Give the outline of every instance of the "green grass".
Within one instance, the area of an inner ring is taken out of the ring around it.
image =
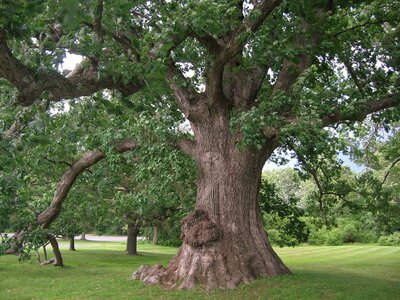
[[[0,257],[0,299],[172,299],[317,299],[400,299],[400,247],[387,247],[371,245],[329,246],[314,247],[310,246],[276,249],[279,254],[295,275],[261,279],[233,290],[220,290],[207,294],[199,290],[191,291],[166,290],[156,286],[146,286],[137,281],[131,282],[127,280],[134,270],[143,264],[167,263],[177,249],[168,247],[139,245],[140,257],[130,257],[124,254],[124,244],[115,242],[77,242],[77,252],[71,252],[65,249],[67,244],[62,244],[66,266],[62,269],[51,266],[40,266],[36,262],[20,263],[12,256]]]

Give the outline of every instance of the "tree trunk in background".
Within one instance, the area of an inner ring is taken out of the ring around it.
[[[80,240],[86,240],[86,234],[84,231],[81,235]]]
[[[72,236],[70,238],[69,250],[72,251],[76,251],[75,246],[75,238],[76,237]]]
[[[48,238],[53,249],[53,252],[55,256],[55,260],[54,265],[57,266],[63,266],[63,259],[61,253],[59,249],[59,246],[57,241],[55,237],[53,236],[49,236]]]
[[[239,151],[236,146],[237,138],[229,132],[228,117],[218,115],[192,127],[196,137],[196,146],[194,156],[198,165],[199,172],[197,195],[195,210],[182,220],[181,238],[184,244],[165,270],[161,265],[152,266],[143,266],[133,274],[132,278],[141,280],[147,283],[159,283],[169,286],[178,286],[182,288],[193,288],[200,283],[208,290],[219,288],[232,288],[241,283],[247,283],[261,276],[273,276],[291,273],[273,250],[269,242],[262,222],[258,199],[262,168],[265,162],[276,146],[276,142],[266,143],[261,150],[250,149],[245,151]]]
[[[136,223],[130,223],[128,225],[127,247],[127,254],[133,256],[138,255],[137,250],[137,238],[139,231],[140,228],[139,227]]]
[[[43,243],[43,247],[44,259],[46,262],[48,259],[47,251],[46,247],[46,243]]]
[[[154,225],[153,228],[153,239],[152,241],[153,245],[157,245],[158,243],[158,229],[157,225]]]

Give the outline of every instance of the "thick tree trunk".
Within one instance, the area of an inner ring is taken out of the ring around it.
[[[49,240],[51,245],[53,249],[53,252],[55,256],[54,266],[63,266],[63,259],[61,253],[59,249],[59,246],[57,241],[55,237],[53,236],[49,236]]]
[[[70,237],[69,250],[72,251],[76,251],[75,246],[75,237],[73,236]]]
[[[199,170],[198,187],[195,211],[182,220],[182,236],[183,244],[177,254],[166,269],[158,265],[152,267],[143,266],[133,274],[132,278],[141,280],[147,283],[157,283],[184,288],[194,288],[197,284],[201,284],[208,290],[216,288],[232,288],[241,283],[249,282],[260,276],[273,276],[291,273],[273,250],[269,242],[263,226],[258,201],[258,197],[262,168],[264,163],[276,146],[275,142],[266,143],[261,151],[253,150],[239,151],[236,146],[237,138],[230,133],[226,118],[215,118],[210,121],[202,123],[200,128],[192,125],[196,136],[196,146],[194,154]]]
[[[153,228],[153,237],[152,241],[153,245],[157,245],[158,243],[158,229],[157,225],[154,225]]]
[[[130,255],[134,256],[138,255],[137,250],[137,238],[139,231],[139,226],[135,223],[130,223],[128,225],[127,247],[127,254]]]
[[[86,240],[86,234],[84,231],[81,235],[80,240]]]

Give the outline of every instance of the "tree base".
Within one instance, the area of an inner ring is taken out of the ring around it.
[[[197,286],[201,286],[207,291],[220,288],[227,288],[232,289],[243,283],[248,283],[260,277],[266,277],[291,274],[290,270],[285,266],[275,254],[269,262],[260,262],[261,257],[257,257],[252,253],[241,253],[236,254],[218,251],[217,247],[207,247],[207,249],[196,249],[185,243],[181,248],[179,252],[165,269],[159,264],[153,266],[145,265],[141,266],[138,270],[133,273],[131,280],[140,280],[147,284],[159,284],[163,287],[185,289],[192,289]]]
[[[55,266],[63,267],[63,264],[58,263],[56,259],[55,258],[51,258],[51,259],[45,261],[40,264],[43,265],[49,265],[51,264]]]
[[[210,219],[205,211],[197,209],[184,218],[181,225],[181,237],[183,244],[176,255],[171,261],[167,268],[163,268],[160,264],[151,267],[147,265],[142,266],[132,275],[131,280],[140,280],[148,284],[158,284],[169,287],[177,287],[181,289],[192,289],[199,285],[208,291],[219,288],[234,288],[243,283],[248,283],[260,277],[287,275],[291,273],[271,247],[268,240],[267,235],[259,219],[253,217],[253,223],[246,227],[238,234],[238,229],[233,227],[219,227]]]

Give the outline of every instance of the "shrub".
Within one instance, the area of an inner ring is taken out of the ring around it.
[[[324,245],[327,238],[328,233],[328,229],[324,225],[323,227],[319,229],[314,229],[316,228],[311,229],[308,241],[309,244],[314,245]]]
[[[370,231],[360,232],[360,242],[363,243],[376,243],[378,239],[378,238],[374,232]]]
[[[344,237],[342,230],[339,228],[333,228],[332,230],[328,231],[325,240],[325,244],[328,245],[334,246],[343,244],[343,235]]]
[[[289,234],[286,234],[277,229],[269,229],[267,230],[269,241],[273,244],[279,245],[280,247],[287,246],[292,246],[292,247],[299,244],[298,240],[293,236]]]
[[[400,232],[396,232],[390,235],[382,236],[381,236],[378,241],[378,244],[382,246],[400,246]]]
[[[360,234],[355,225],[351,223],[347,224],[342,228],[342,241],[345,243],[352,243],[359,242],[361,241]]]
[[[309,244],[318,245],[340,245],[344,243],[367,243],[376,242],[377,238],[371,228],[368,228],[368,226],[360,221],[343,218],[338,220],[338,226],[329,229],[324,225],[316,224],[316,220],[309,218],[305,219],[305,220],[310,231],[308,242]]]

